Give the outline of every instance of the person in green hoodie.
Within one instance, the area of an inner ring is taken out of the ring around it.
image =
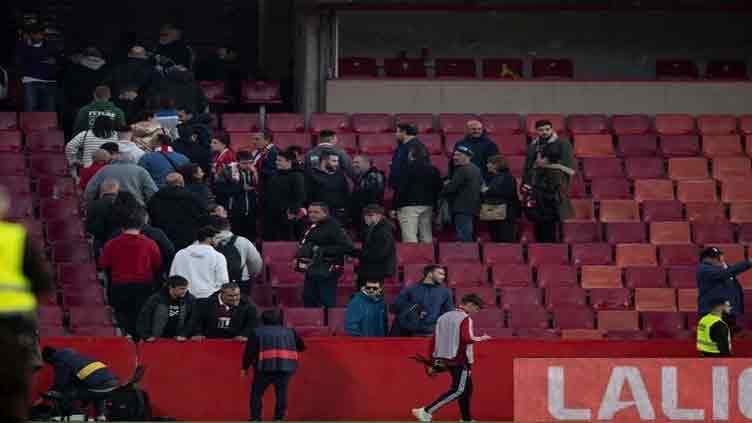
[[[78,133],[87,130],[92,129],[94,123],[97,117],[102,115],[110,117],[113,121],[115,128],[119,130],[126,127],[125,115],[123,111],[110,101],[111,97],[111,92],[109,86],[97,86],[94,91],[94,97],[93,101],[79,110],[74,126],[74,133]]]
[[[358,293],[353,296],[347,307],[345,318],[345,328],[347,335],[357,337],[385,337],[387,334],[387,326],[386,321],[387,317],[383,294],[383,283],[380,281],[367,281]]]

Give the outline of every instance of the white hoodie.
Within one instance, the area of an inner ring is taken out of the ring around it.
[[[211,245],[199,244],[197,242],[179,251],[174,258],[169,276],[179,275],[187,279],[189,283],[188,287],[190,292],[197,298],[207,298],[217,291],[224,284],[229,282],[229,278],[226,259],[222,254],[218,252]]]

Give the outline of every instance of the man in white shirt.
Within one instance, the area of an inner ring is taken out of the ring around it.
[[[220,289],[222,285],[229,282],[227,262],[224,256],[214,249],[215,237],[218,233],[214,228],[205,227],[198,230],[197,242],[179,251],[174,258],[169,276],[181,276],[189,280],[189,291],[197,298],[207,298]]]

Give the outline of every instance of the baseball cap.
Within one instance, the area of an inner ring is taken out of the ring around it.
[[[456,147],[455,151],[457,151],[469,157],[471,157],[473,156],[473,152],[469,147],[463,146],[462,145]]]
[[[700,260],[703,260],[707,258],[717,258],[723,255],[723,252],[719,249],[715,247],[709,247],[704,249],[703,249],[700,254]]]

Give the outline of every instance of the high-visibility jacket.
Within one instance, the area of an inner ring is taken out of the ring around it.
[[[725,325],[727,324],[719,317],[713,314],[707,314],[699,321],[697,329],[697,341],[696,345],[698,351],[707,353],[718,354],[721,352],[718,346],[711,338],[710,333],[711,327],[718,322]],[[729,349],[731,349],[730,330],[729,332]]]
[[[280,326],[263,326],[255,329],[255,336],[257,337],[259,344],[258,360],[255,366],[256,371],[261,371],[294,372],[298,366],[299,355],[297,351],[295,333],[291,329]]]
[[[0,315],[7,314],[28,313],[35,312],[37,305],[36,299],[31,290],[30,282],[23,271],[26,236],[26,231],[23,226],[5,222],[0,222]]]

